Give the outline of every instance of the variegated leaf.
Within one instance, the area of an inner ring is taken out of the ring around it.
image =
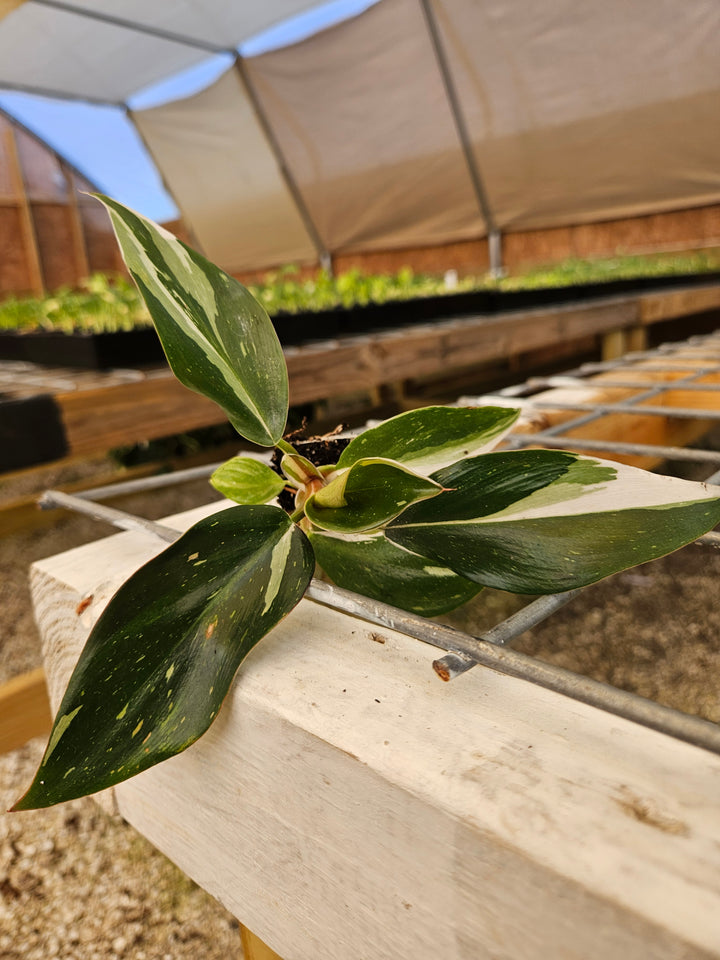
[[[308,540],[280,508],[269,506],[235,506],[202,520],[133,575],[116,593],[91,633],[63,698],[42,763],[33,783],[14,809],[38,808],[92,793],[121,781],[187,748],[205,732],[216,716],[239,665],[256,643],[298,603],[310,581],[315,563]]]
[[[339,586],[425,617],[435,616],[452,610],[466,602],[478,593],[481,587],[442,565],[401,548],[387,540],[382,532],[371,534],[342,535],[313,531],[309,536],[318,563],[331,579]]]
[[[252,458],[246,457],[235,457],[223,464],[213,472],[210,478],[210,484],[227,498],[242,504],[264,504],[278,496],[285,486],[285,481],[268,466]]]
[[[374,458],[355,462],[349,469],[340,472],[324,487],[310,497],[305,505],[306,514],[313,524],[323,529],[344,532],[360,532],[379,527],[400,513],[410,504],[435,496],[441,492],[442,486],[426,477],[420,476],[401,464],[381,458]]]
[[[343,452],[338,463],[338,467],[348,467],[361,459],[371,457],[385,457],[402,463],[416,472],[426,475],[461,459],[477,455],[493,448],[511,428],[519,414],[519,410],[504,407],[490,406],[474,408],[460,408],[433,406],[403,413],[365,431],[353,439]]]
[[[311,461],[299,454],[285,454],[282,459],[281,464],[281,468],[286,477],[290,479],[296,486],[302,486],[314,479],[322,479],[322,475],[317,467]]]
[[[288,379],[283,353],[271,322],[265,310],[241,284],[182,243],[166,230],[108,197],[99,197],[108,209],[127,266],[145,300],[172,370],[182,383],[218,403],[241,435],[260,445],[273,446],[282,435],[288,411]]]
[[[426,556],[483,585],[521,593],[554,593],[585,585],[626,568],[664,555],[696,539],[720,521],[719,491],[702,484],[652,474],[630,467],[559,451],[533,451],[488,454],[445,468],[432,476],[449,489],[430,503],[413,505],[387,527],[386,534],[391,541]]]

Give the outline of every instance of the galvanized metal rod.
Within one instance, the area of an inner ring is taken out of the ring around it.
[[[312,600],[375,624],[396,630],[499,672],[525,680],[713,752],[720,754],[720,726],[682,713],[517,652],[470,636],[450,627],[436,623],[321,581],[313,580],[305,594]],[[182,533],[162,524],[135,517],[126,513],[56,491],[48,491],[42,498],[42,505],[65,507],[125,529],[138,529],[152,533],[167,542],[174,542]]]
[[[600,404],[587,404],[582,407],[592,412],[583,416],[559,423],[542,431],[543,437],[552,436],[558,434],[565,433],[570,429],[574,429],[602,418],[605,414]],[[632,407],[642,402],[662,394],[666,389],[665,385],[661,384],[642,391],[625,402],[632,414],[638,412]],[[707,375],[704,369],[690,374],[677,380],[674,384],[680,384],[696,380],[699,376]],[[665,410],[664,415],[669,415]],[[638,406],[638,410],[643,409]]]
[[[316,251],[319,260],[324,269],[331,273],[332,263],[331,255],[322,239],[301,192],[289,167],[283,151],[248,72],[243,57],[236,53],[234,63],[242,84],[261,128],[278,165],[279,170],[307,233]]]
[[[542,398],[536,402],[531,398],[522,400],[523,407],[539,407],[543,409],[578,411],[595,411],[598,415],[615,414],[628,414],[654,416],[663,416],[667,418],[714,420],[720,418],[720,410],[710,410],[694,408],[674,407],[665,407],[646,405],[637,405],[632,401],[612,403],[590,403],[557,401],[547,398]],[[568,423],[573,427],[577,425],[574,420],[562,423],[564,429]]]
[[[670,356],[666,362],[658,361],[649,355],[648,357],[652,362],[642,366],[642,371],[661,372],[675,372],[683,370],[698,371],[697,365],[685,362],[683,358],[674,359]],[[581,370],[589,374],[608,372],[613,372],[625,364],[610,363],[606,364],[596,363],[582,364]],[[627,363],[633,362],[637,359],[643,359],[645,354],[633,355],[627,354],[625,359]],[[711,368],[710,372],[716,372],[716,368]],[[703,356],[703,360],[708,358]]]
[[[382,626],[386,626],[511,676],[528,681],[573,699],[645,726],[720,755],[720,726],[693,716],[687,715],[649,700],[503,647],[478,640],[451,628],[408,614],[401,610],[351,593],[329,584],[313,581],[307,594],[311,599]]]
[[[506,438],[507,445],[512,448],[531,446],[544,446],[556,449],[566,449],[570,447],[635,455],[656,456],[662,459],[680,460],[691,462],[716,463],[720,461],[720,451],[694,450],[678,447],[647,444],[640,444],[611,441],[593,440],[577,436],[569,437],[561,437],[549,436],[543,431],[534,434],[513,434]]]
[[[648,385],[648,381],[634,380],[603,380],[599,383],[588,382],[587,377],[567,375],[558,375],[546,377],[530,377],[522,386],[534,391],[540,389],[555,388],[596,386],[631,389],[640,389]],[[704,384],[700,383],[683,383],[681,388],[683,392],[720,392],[720,383]],[[667,381],[665,392],[674,390],[677,381]]]
[[[503,646],[546,619],[581,593],[584,587],[562,593],[540,597],[487,631],[477,638],[482,641]],[[458,654],[447,654],[446,656],[433,662],[433,668],[440,678],[447,681],[465,672],[477,664],[474,660]]]
[[[116,26],[163,40],[180,44],[215,54],[226,53],[235,53],[234,49],[157,27],[98,11],[91,8],[80,7],[62,0],[31,0],[34,4],[52,8],[77,16]]]
[[[221,461],[213,463],[184,469],[105,485],[77,492],[73,495],[81,499],[97,501],[177,485],[208,477],[226,461]],[[243,451],[242,456],[266,464],[270,463],[270,456],[265,454],[259,454],[252,451]]]
[[[159,489],[208,477],[222,464],[219,462],[211,464],[130,480],[115,483],[76,492],[74,496],[84,500],[97,501]]]
[[[501,240],[501,234],[494,217],[485,186],[473,148],[472,142],[440,34],[433,9],[431,0],[419,0],[445,91],[468,171],[476,200],[488,232],[488,249],[491,273],[495,276],[501,276],[503,272]]]
[[[43,494],[38,503],[42,509],[50,509],[58,507],[71,510],[110,524],[121,529],[147,532],[167,542],[173,542],[180,536],[181,532],[161,524],[128,513],[111,507],[82,499],[78,496],[70,495],[59,491],[49,490]]]
[[[0,79],[0,90],[15,92],[57,100],[85,103],[97,106],[121,108],[125,106],[124,101],[112,101],[87,95],[81,95],[60,90],[13,82]]]

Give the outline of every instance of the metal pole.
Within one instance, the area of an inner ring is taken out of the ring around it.
[[[61,0],[30,0],[36,4],[59,10],[74,15],[130,30],[160,39],[180,44],[211,53],[235,53],[234,49],[223,46],[156,27],[88,8],[79,7]]]
[[[489,667],[501,673],[520,678],[720,755],[720,726],[664,706],[493,643],[470,636],[460,631],[318,580],[313,579],[305,593],[308,598],[329,607],[416,638],[453,654],[451,665],[469,662]],[[161,524],[56,491],[47,491],[40,500],[41,506],[71,509],[124,529],[144,530],[168,542],[173,542],[181,536],[181,532]],[[561,594],[531,604],[512,618],[513,623],[500,625],[500,635],[504,644],[542,619],[538,614],[552,613],[554,607],[563,605]],[[568,592],[570,600],[581,591]]]
[[[127,119],[132,125],[139,139],[153,163],[163,186],[177,208],[183,223],[188,231],[193,247],[202,254],[204,255],[204,251],[191,223],[183,211],[180,203],[170,186],[147,141],[140,129],[134,118],[134,111],[125,103],[124,108]]]
[[[501,233],[495,221],[484,184],[472,146],[471,140],[445,51],[430,0],[420,0],[421,6],[434,52],[440,72],[453,119],[460,142],[477,202],[488,232],[488,250],[491,276],[500,277],[504,274],[502,260]]]
[[[278,165],[279,170],[317,254],[321,266],[332,274],[332,263],[331,256],[322,239],[296,182],[289,168],[281,147],[270,124],[260,99],[249,75],[243,57],[236,53],[235,65],[243,86],[265,137]]]
[[[125,103],[95,98],[89,95],[82,95],[46,88],[6,81],[0,79],[0,90],[10,92],[16,92],[58,100],[91,104],[97,106],[123,108]]]

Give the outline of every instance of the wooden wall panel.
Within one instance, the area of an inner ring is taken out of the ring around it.
[[[107,213],[98,201],[88,196],[78,195],[78,211],[82,226],[82,230],[85,242],[89,272],[108,272],[112,273],[126,272],[123,264]]]
[[[6,299],[12,295],[30,294],[32,290],[29,277],[29,272],[25,248],[24,244],[20,210],[17,206],[10,206],[0,205],[0,299]]]
[[[504,234],[502,240],[504,265],[511,273],[535,265],[549,264],[568,258],[595,258],[629,254],[639,254],[720,246],[720,205],[599,223]],[[373,253],[351,253],[335,256],[333,262],[337,273],[356,267],[367,272],[394,272],[408,264],[417,272],[439,273],[453,268],[461,275],[484,273],[488,267],[487,244],[484,239],[428,248],[419,248]]]
[[[9,138],[13,132],[10,123],[0,114],[0,200],[2,201],[15,198],[15,191],[10,166],[9,147]]]
[[[24,130],[18,128],[15,132],[18,153],[26,191],[29,199],[45,201],[54,200],[68,202],[68,185],[57,155]]]
[[[61,203],[48,203],[32,202],[31,207],[46,289],[51,291],[63,286],[73,286],[81,277],[82,271],[78,265],[72,223],[75,211],[72,205]]]

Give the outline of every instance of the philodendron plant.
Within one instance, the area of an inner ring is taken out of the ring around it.
[[[158,226],[104,197],[129,269],[146,302],[173,371],[182,383],[219,403],[242,437],[278,451],[280,472],[252,458],[237,457],[215,472],[212,483],[237,504],[200,521],[134,574],[113,597],[93,629],[68,685],[37,776],[13,809],[40,808],[104,789],[186,749],[209,728],[243,658],[302,598],[317,564],[335,583],[421,615],[438,615],[461,605],[485,586],[526,594],[556,593],[584,585],[636,564],[662,556],[697,538],[720,521],[719,493],[702,484],[664,477],[570,452],[543,450],[489,452],[510,429],[519,412],[505,407],[453,408],[436,406],[401,414],[354,437],[333,463],[314,462],[284,437],[288,404],[288,379],[282,351],[267,314],[243,286]],[[289,511],[273,503],[282,491],[293,492]]]

